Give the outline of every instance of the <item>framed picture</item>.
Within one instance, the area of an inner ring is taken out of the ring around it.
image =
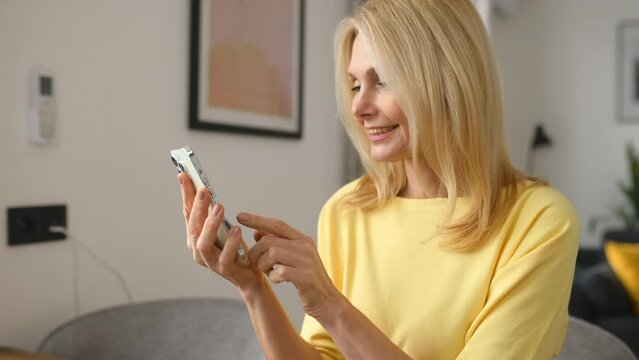
[[[189,89],[189,128],[196,129],[244,133],[296,138],[302,138],[302,52],[304,0],[191,0],[190,58]]]
[[[639,20],[624,21],[619,24],[617,37],[618,57],[617,73],[618,81],[618,117],[623,122],[635,122],[639,123]]]

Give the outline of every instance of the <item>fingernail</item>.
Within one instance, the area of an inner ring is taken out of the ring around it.
[[[249,220],[248,219],[248,215],[244,213],[239,213],[237,216],[237,220],[241,222]]]
[[[205,197],[205,191],[199,191],[198,194],[198,198],[199,200],[203,200]]]
[[[184,184],[183,183],[183,181],[182,177],[179,177],[179,181],[181,188]]]
[[[213,213],[215,216],[219,216],[221,213],[222,209],[220,205],[219,204],[215,204],[213,208]]]

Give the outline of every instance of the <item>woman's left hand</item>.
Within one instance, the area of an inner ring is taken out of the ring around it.
[[[290,282],[296,287],[305,312],[316,318],[327,312],[343,298],[332,282],[325,269],[317,251],[313,239],[280,220],[247,213],[240,213],[237,217],[238,222],[255,230],[256,245],[249,251],[248,256],[251,263],[268,276],[273,283]]]

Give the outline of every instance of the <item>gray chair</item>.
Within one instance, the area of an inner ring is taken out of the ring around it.
[[[564,344],[560,355],[554,359],[561,360],[638,360],[628,346],[612,334],[605,330],[597,326],[576,317],[570,317],[568,330]]]
[[[88,314],[72,320],[52,331],[39,346],[38,353],[55,357],[76,360],[127,360],[150,359],[159,360],[232,359],[245,360],[264,359],[263,353],[255,335],[245,306],[241,301],[225,299],[174,299],[131,304],[112,308]],[[637,360],[630,349],[611,333],[581,319],[570,317],[568,332],[561,352],[556,360]]]
[[[37,351],[41,354],[75,360],[109,360],[114,359],[125,360],[152,359],[156,360],[195,359],[236,359],[245,360],[264,359],[264,355],[254,332],[245,305],[239,300],[204,298],[206,299],[180,299],[145,302],[115,307],[81,316],[66,323],[56,329],[44,339]]]

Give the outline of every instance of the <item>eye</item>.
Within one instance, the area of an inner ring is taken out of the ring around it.
[[[360,85],[355,85],[357,86],[353,86],[351,89],[352,92],[357,92],[359,91],[361,87]]]
[[[383,82],[379,82],[378,81],[377,86],[382,89],[386,89],[388,87],[387,83]]]

